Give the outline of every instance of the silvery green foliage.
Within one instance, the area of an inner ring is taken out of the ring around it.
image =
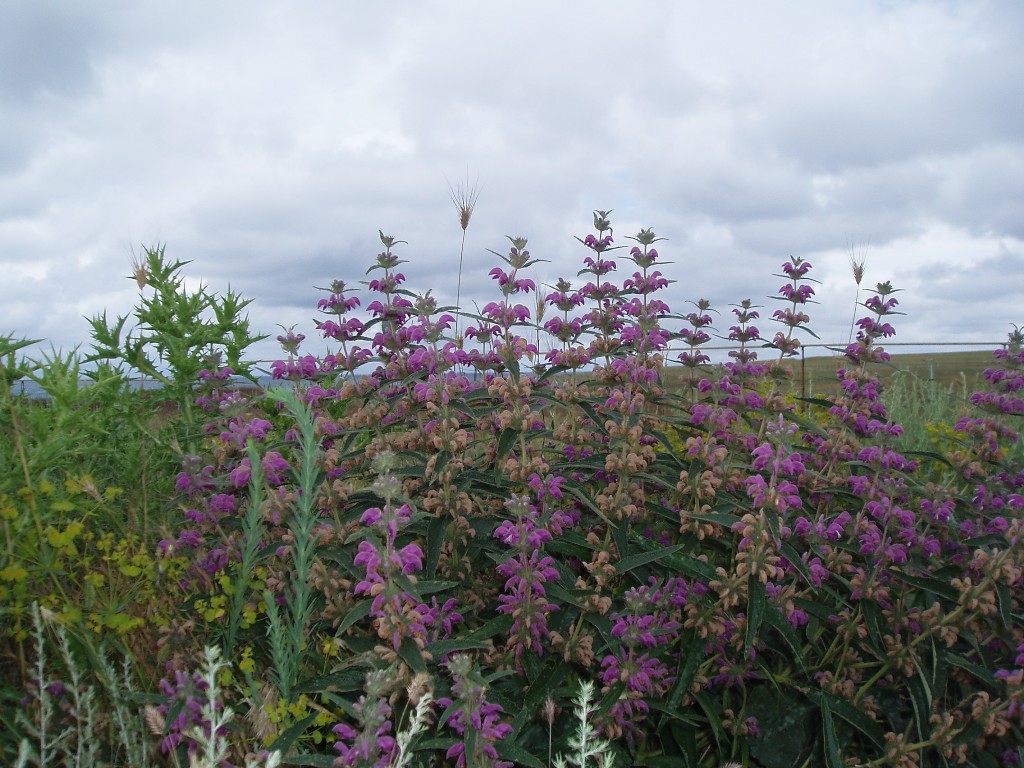
[[[589,765],[594,765],[600,768],[611,768],[614,764],[610,741],[600,737],[597,730],[590,721],[594,694],[594,683],[590,680],[582,682],[574,703],[574,715],[577,721],[576,729],[569,740],[569,745],[572,750],[568,756],[558,755],[553,762],[555,768],[567,768],[571,765],[581,768],[585,768]]]
[[[128,703],[135,693],[130,663],[126,658],[119,672],[102,650],[97,654],[99,670],[95,676],[101,686],[99,690],[86,679],[88,673],[74,654],[66,629],[51,612],[34,604],[32,609],[36,655],[34,669],[37,685],[31,697],[38,706],[38,714],[33,719],[25,714],[33,709],[30,705],[18,713],[18,722],[31,737],[21,740],[16,765],[20,768],[27,766],[71,766],[83,768],[105,765],[99,753],[98,722],[103,714],[109,714],[114,726],[111,742],[114,759],[127,768],[145,768],[147,764],[147,738],[144,721],[139,713],[130,710]],[[50,626],[67,680],[59,680],[47,663],[48,644],[45,630]],[[71,723],[55,732],[59,698],[66,697],[72,716]]]

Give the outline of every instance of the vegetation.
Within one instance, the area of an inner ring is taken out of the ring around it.
[[[94,349],[85,368],[76,354],[26,357],[27,341],[0,338],[0,512],[4,536],[0,575],[0,762],[21,765],[668,766],[1019,765],[1024,734],[1024,621],[1022,617],[1024,466],[1015,428],[1024,409],[1024,334],[1015,328],[975,392],[907,378],[881,378],[899,301],[888,282],[865,291],[855,337],[841,349],[836,389],[797,394],[790,385],[814,297],[811,265],[797,257],[783,264],[771,333],[761,333],[759,307],[748,299],[726,309],[730,362],[712,367],[705,351],[714,336],[714,308],[701,299],[677,315],[658,297],[667,284],[654,231],[642,230],[617,254],[608,213],[596,212],[578,277],[538,290],[525,238],[515,237],[490,273],[500,296],[473,313],[406,289],[397,239],[384,235],[364,286],[369,302],[339,279],[324,292],[317,329],[334,346],[324,357],[301,354],[304,335],[286,330],[273,376],[294,385],[263,394],[234,385],[252,340],[238,295],[185,291],[178,263],[154,248],[138,266],[142,294],[134,318],[93,321]],[[15,382],[30,376],[50,395],[45,405],[18,396]],[[140,373],[163,378],[160,393],[137,392],[128,383]],[[630,267],[620,283],[614,258]]]

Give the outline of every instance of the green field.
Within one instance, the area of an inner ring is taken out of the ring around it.
[[[974,385],[983,371],[996,362],[991,350],[908,353],[893,354],[889,365],[876,371],[882,381],[889,381],[898,374],[903,373],[920,380],[931,382],[943,387]],[[832,391],[836,368],[845,364],[845,358],[838,356],[816,356],[807,358],[804,364],[803,378],[809,393]],[[801,378],[801,361],[793,363],[794,381],[799,382]]]
[[[919,381],[930,382],[943,389],[953,389],[962,393],[966,387],[969,392],[975,387],[982,372],[997,362],[993,356],[993,349],[966,351],[906,353],[893,353],[890,364],[876,367],[875,373],[887,385],[902,374]],[[835,354],[816,354],[803,360],[796,358],[782,364],[792,370],[793,394],[812,396],[834,393],[837,389],[835,370],[849,364],[845,357]],[[666,371],[665,382],[671,385],[683,370],[678,366],[670,366]],[[760,356],[763,361],[777,359],[769,350]]]

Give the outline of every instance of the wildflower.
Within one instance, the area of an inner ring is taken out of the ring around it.
[[[339,756],[334,765],[343,766],[371,766],[375,768],[385,768],[390,765],[397,752],[397,743],[392,731],[392,709],[387,697],[393,675],[391,670],[380,669],[369,672],[366,677],[365,692],[352,707],[352,713],[361,727],[359,731],[344,722],[333,726],[333,732],[340,739],[333,745]]]
[[[512,768],[513,763],[500,760],[494,743],[513,733],[511,726],[499,720],[503,710],[501,706],[486,701],[486,684],[472,664],[470,657],[464,654],[455,654],[445,665],[453,676],[452,693],[455,698],[438,698],[437,705],[453,711],[446,723],[462,738],[448,749],[446,759],[455,759],[456,768],[463,768],[480,766],[490,768]],[[475,753],[467,754],[467,741],[464,737],[471,728],[474,734]]]
[[[305,337],[302,333],[294,334],[294,326],[286,329],[282,326],[280,326],[285,333],[281,335],[277,336],[277,340],[285,352],[290,355],[296,354]]]

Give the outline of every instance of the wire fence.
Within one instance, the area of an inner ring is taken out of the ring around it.
[[[982,371],[994,362],[992,354],[995,350],[1007,348],[1006,339],[996,342],[935,341],[931,342],[893,342],[882,345],[894,358],[878,372],[883,379],[901,374],[932,382],[947,384],[954,382],[972,382]],[[849,362],[843,353],[847,343],[803,343],[798,354],[783,361],[794,369],[794,390],[804,397],[822,390],[833,390],[838,386],[834,371]],[[703,346],[702,350],[724,353],[738,349],[736,345]],[[761,361],[768,361],[770,355],[761,355]],[[679,348],[676,352],[689,351],[689,348]]]
[[[1007,347],[1007,341],[995,342],[973,341],[894,342],[883,345],[896,356],[883,375],[903,373],[934,382],[946,382],[976,375],[993,361],[983,353]],[[819,343],[801,344],[799,355],[788,358],[783,362],[793,368],[794,386],[804,397],[822,387],[829,389],[834,386],[834,371],[846,358],[841,354],[847,343]],[[265,374],[257,379],[258,386],[267,389],[277,386],[289,386],[291,382],[272,379],[269,373],[272,360],[256,360],[252,364]],[[711,366],[728,361],[728,353],[739,349],[739,344],[725,345],[702,345],[698,350],[703,353],[713,353]],[[46,399],[48,394],[35,382],[24,378],[17,382],[16,393],[30,398]],[[131,384],[136,390],[154,391],[160,388],[159,382],[143,376],[135,376]],[[668,365],[678,364],[678,354],[692,350],[688,347],[671,346],[661,351]],[[771,350],[763,352],[758,348],[760,361],[767,362],[772,359]],[[239,378],[239,384],[252,384]],[[83,379],[82,385],[88,385],[89,379]],[[476,378],[473,372],[469,372],[470,378]]]

